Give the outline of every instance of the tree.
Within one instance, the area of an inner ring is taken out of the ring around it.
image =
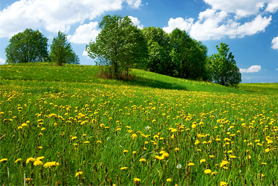
[[[234,59],[234,57],[231,52],[229,54],[229,49],[227,44],[221,42],[219,48],[217,44],[216,47],[218,51],[218,54],[212,54],[210,57],[212,65],[213,74],[212,79],[213,77],[213,81],[219,84],[227,86],[227,85],[236,86],[241,82],[241,74],[239,71],[238,67],[236,66],[236,62]]]
[[[201,79],[205,80],[206,78],[203,76],[207,73],[205,73],[205,65],[207,53],[207,47],[203,45],[202,44],[202,43],[195,40],[190,37],[184,30],[179,30],[181,29],[177,28],[170,33],[171,43],[173,48],[172,49],[171,53],[172,61],[175,65],[178,77],[189,79]]]
[[[108,15],[103,17],[102,21],[100,22],[99,27],[102,29],[96,38],[96,41],[91,41],[86,47],[86,51],[88,52],[88,56],[94,59],[96,58],[107,66],[112,68],[112,72],[114,77],[118,79],[122,73],[128,74],[128,70],[133,67],[139,66],[140,64],[148,53],[147,49],[147,45],[146,41],[141,32],[132,22],[128,16],[124,17],[116,15],[112,16]],[[100,62],[96,64],[101,65]]]
[[[5,50],[6,54],[6,59],[7,57],[6,63],[10,64],[13,63],[20,63],[35,62],[39,62],[48,61],[49,59],[47,47],[47,43],[48,39],[42,35],[42,34],[39,30],[34,31],[31,29],[27,29],[23,32],[21,32],[13,36],[9,41],[9,45],[7,46]]]
[[[59,31],[58,34],[58,36],[54,38],[50,47],[51,49],[50,55],[51,59],[53,62],[57,62],[57,65],[61,66],[65,63],[70,64],[79,64],[79,59],[72,49],[71,45],[67,40],[66,34],[63,33]]]
[[[143,34],[146,39],[147,38],[149,55],[147,56],[146,63],[146,69],[151,71],[154,72],[162,74],[169,75],[173,76],[175,72],[174,69],[175,71],[174,63],[171,62],[171,58],[170,53],[171,55],[171,49],[170,38],[168,34],[162,29],[158,27],[159,28],[151,27],[147,27],[142,29]]]

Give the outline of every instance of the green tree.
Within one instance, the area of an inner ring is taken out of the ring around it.
[[[234,57],[231,52],[229,54],[229,51],[228,44],[220,42],[220,48],[217,44],[216,47],[218,51],[218,54],[212,54],[210,57],[213,73],[213,81],[219,84],[227,86],[227,85],[236,86],[241,82],[241,74],[237,66],[236,67],[236,62],[234,59]]]
[[[9,41],[9,45],[5,48],[6,58],[7,58],[6,63],[10,64],[13,63],[20,63],[35,62],[39,62],[48,61],[49,59],[47,47],[47,43],[48,39],[42,35],[42,34],[39,30],[34,31],[31,29],[27,29],[23,32],[21,32],[13,36]]]
[[[148,54],[146,41],[141,32],[132,22],[128,16],[124,17],[117,15],[112,16],[108,15],[103,17],[102,21],[100,22],[99,27],[102,29],[96,38],[96,41],[93,41],[86,45],[86,51],[88,52],[88,56],[94,59],[98,58],[99,62],[96,63],[99,65],[104,64],[109,67],[112,67],[112,72],[114,77],[118,79],[120,75],[124,73],[128,74],[130,68],[139,67]]]
[[[61,66],[65,63],[70,64],[79,64],[79,59],[72,49],[71,45],[67,40],[66,34],[63,33],[59,31],[58,34],[58,36],[54,38],[50,47],[51,50],[50,55],[52,61],[57,63],[57,65]]]
[[[202,43],[195,40],[190,37],[184,30],[180,30],[179,28],[175,28],[170,34],[172,49],[171,53],[172,61],[173,62],[177,72],[177,76],[182,78],[191,79],[204,79],[202,80],[208,79],[203,75],[207,74],[205,72],[205,65],[207,53],[207,47],[203,45],[202,44]]]
[[[162,29],[158,27],[159,28],[151,27],[147,27],[142,29],[143,34],[146,39],[147,39],[148,43],[148,48],[149,54],[146,59],[146,69],[157,73],[169,75],[173,76],[175,72],[174,62],[173,64],[171,61],[171,49],[170,38],[168,34]]]

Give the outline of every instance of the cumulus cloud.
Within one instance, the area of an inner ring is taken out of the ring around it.
[[[247,69],[241,69],[240,67],[240,72],[243,73],[250,73],[259,72],[261,70],[261,66],[259,65],[253,65]]]
[[[180,17],[175,19],[171,18],[168,22],[168,26],[167,27],[163,27],[163,30],[168,33],[173,32],[171,31],[175,29],[176,28],[180,28],[178,29],[185,30],[187,33],[190,30],[193,24],[194,19],[192,18],[184,19]]]
[[[139,22],[138,18],[132,16],[128,16],[134,24],[135,25],[140,29],[142,29],[144,27],[142,23],[140,26],[140,20]]]
[[[243,0],[245,1],[239,0],[228,1],[218,0],[204,0],[207,4],[211,5],[213,10],[227,11],[227,12],[236,14],[236,17],[241,18],[239,17],[244,17],[257,14],[259,13],[261,9],[263,9],[264,6],[267,5],[266,11],[273,12],[275,12],[277,9],[277,0]]]
[[[58,32],[59,30],[67,33],[69,31],[71,24],[82,23],[86,20],[92,20],[108,11],[112,11],[121,10],[123,2],[126,2],[130,7],[134,8],[138,8],[141,4],[141,0],[98,0],[100,1],[92,0],[66,0],[68,1],[60,0],[33,0],[31,1],[21,0],[12,4],[0,12],[0,29],[0,37],[10,37],[17,33],[25,30],[26,28],[39,29],[43,28],[50,32]]]
[[[193,24],[193,18],[186,19],[178,18],[175,19],[171,18],[168,23],[168,27],[162,28],[169,33],[177,27],[183,30],[189,31],[190,36],[195,39],[203,41],[206,40],[216,40],[221,39],[227,36],[227,37],[234,38],[239,37],[243,37],[247,35],[252,35],[260,32],[264,32],[266,27],[271,23],[272,18],[271,16],[267,17],[263,17],[260,15],[256,16],[252,21],[241,24],[235,20],[225,11],[219,11],[208,9],[205,11],[200,13],[197,21]]]
[[[87,44],[92,40],[93,42],[99,33],[100,31],[100,29],[98,29],[98,22],[89,22],[91,23],[81,25],[78,27],[73,35],[68,35],[67,39],[71,42],[77,44]]]
[[[1,58],[0,59],[0,64],[5,64],[5,60]]]
[[[126,0],[127,3],[131,8],[136,9],[140,7],[141,5],[142,0]]]
[[[274,49],[278,49],[278,36],[272,39],[272,47],[270,48]]]
[[[86,50],[84,50],[82,54],[82,56],[88,56],[88,54]]]

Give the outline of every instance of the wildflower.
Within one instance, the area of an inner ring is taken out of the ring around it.
[[[46,158],[43,156],[36,158],[36,160],[40,160]]]
[[[72,136],[71,139],[72,140],[74,140],[78,138],[76,136]]]
[[[270,151],[270,149],[268,148],[264,150],[266,153]]]
[[[24,123],[20,126],[25,127],[29,126],[25,123]]]
[[[267,163],[262,162],[261,164],[263,165],[267,165]]]
[[[89,141],[84,141],[85,144],[89,144]]]
[[[134,178],[134,181],[135,185],[139,185],[141,180],[138,178]]]
[[[97,143],[102,143],[102,141],[97,141]]]
[[[172,180],[173,179],[169,178],[165,181],[170,182],[172,182]]]
[[[209,169],[207,169],[203,172],[206,174],[210,174],[212,171]]]
[[[212,176],[216,175],[216,171],[214,172],[211,173]]]
[[[146,126],[145,129],[148,130],[152,127]]]
[[[203,163],[207,161],[205,159],[201,159],[200,162],[201,163]]]
[[[45,169],[46,168],[49,168],[55,166],[59,166],[59,163],[54,161],[52,162],[48,162],[44,164]]]
[[[20,126],[19,125],[18,130],[21,130],[22,128],[22,126]]]
[[[136,154],[136,151],[131,152],[134,154]]]
[[[128,167],[121,167],[120,170],[124,170],[128,169]]]
[[[141,162],[146,162],[146,159],[144,158],[142,158],[138,161]]]
[[[220,186],[224,186],[229,185],[225,182],[221,181],[220,184]]]
[[[134,139],[138,137],[137,134],[132,134],[132,138]]]
[[[191,163],[188,164],[188,166],[194,166],[195,164],[191,162]]]
[[[31,157],[27,159],[26,162],[27,163],[36,161],[35,160],[35,159]]]
[[[176,167],[177,169],[181,169],[182,167],[181,163],[180,165],[179,163]]]
[[[170,155],[166,152],[162,154],[163,158],[168,158],[169,156]]]
[[[81,172],[77,172],[75,175],[75,177],[77,177],[83,174],[83,172],[79,171]]]
[[[209,155],[209,156],[212,160],[214,157],[214,155]]]
[[[159,161],[164,159],[164,156],[158,156],[156,154],[154,158],[159,160]]]
[[[43,162],[39,160],[37,160],[34,162],[34,166],[43,165]]]
[[[0,162],[4,162],[4,163],[8,161],[8,159],[6,158],[2,158],[0,161]]]
[[[175,148],[175,151],[179,151],[179,148]]]
[[[196,124],[192,124],[192,126],[191,126],[193,129],[196,128]]]
[[[21,158],[17,158],[19,159],[15,160],[15,163],[19,162],[20,160],[21,162]]]
[[[221,162],[220,166],[221,168],[228,164],[229,164],[229,162],[224,160],[224,161]]]
[[[128,151],[129,150],[124,150],[123,152],[125,155]]]

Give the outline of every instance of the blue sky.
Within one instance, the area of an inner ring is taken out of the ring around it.
[[[80,59],[80,64],[90,65],[94,65],[94,60],[86,56],[85,45],[95,38],[99,32],[98,24],[104,16],[108,14],[112,15],[117,14],[123,16],[129,15],[135,25],[140,28],[152,26],[163,28],[166,32],[170,33],[173,29],[177,27],[184,30],[193,38],[200,41],[208,47],[208,54],[217,53],[215,46],[223,42],[228,44],[231,52],[234,54],[237,65],[240,69],[243,83],[278,82],[278,0],[180,0],[181,1],[174,0],[170,1],[166,0],[69,0],[22,0],[18,1],[6,0],[1,0],[0,5],[0,65],[6,61],[5,49],[9,42],[10,37],[29,28],[36,30],[40,30],[49,40],[49,45],[51,44],[53,37],[56,37],[59,30],[67,34],[73,48]]]

